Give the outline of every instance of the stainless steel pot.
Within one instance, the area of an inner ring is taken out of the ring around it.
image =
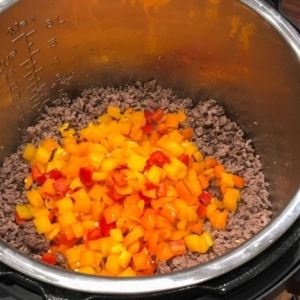
[[[19,271],[42,281],[66,288],[97,293],[113,293],[120,294],[153,292],[183,287],[206,281],[232,270],[250,260],[269,246],[277,239],[296,221],[300,214],[300,193],[299,189],[300,167],[300,37],[292,27],[272,8],[260,0],[107,0],[0,0],[0,160],[13,151],[18,143],[22,128],[34,122],[45,104],[49,104],[58,94],[67,93],[74,95],[85,87],[95,86],[120,85],[138,80],[145,81],[154,77],[161,85],[171,88],[180,95],[188,96],[196,101],[210,97],[216,98],[252,139],[257,151],[260,155],[270,187],[275,217],[268,226],[249,241],[227,254],[197,267],[166,275],[128,279],[95,277],[73,273],[42,264],[21,254],[3,242],[0,243],[0,255],[1,261]]]

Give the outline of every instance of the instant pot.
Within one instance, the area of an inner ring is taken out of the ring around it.
[[[3,279],[1,294],[21,299],[35,299],[36,295],[27,293],[32,289],[41,293],[45,299],[176,299],[180,297],[187,299],[255,299],[270,297],[285,287],[294,292],[292,283],[299,281],[300,242],[300,162],[299,158],[300,148],[300,37],[295,28],[269,4],[260,0],[40,0],[1,0],[0,8],[0,161],[16,149],[24,128],[34,122],[46,106],[58,97],[66,94],[72,98],[85,88],[96,86],[117,86],[156,78],[159,85],[173,89],[180,96],[188,96],[196,102],[203,99],[214,98],[224,107],[230,117],[238,123],[252,141],[261,158],[264,171],[270,185],[271,199],[273,206],[273,218],[270,224],[248,241],[230,252],[202,265],[170,274],[139,278],[115,278],[97,277],[74,273],[44,264],[27,257],[4,242],[0,241],[0,273]],[[277,6],[280,1],[274,1]]]

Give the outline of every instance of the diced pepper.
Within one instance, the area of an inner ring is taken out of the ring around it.
[[[120,277],[133,277],[137,276],[136,274],[131,267],[126,268],[123,272],[122,272],[119,274],[117,275]]]
[[[36,147],[32,144],[27,144],[24,150],[22,158],[23,157],[25,159],[30,162],[35,156],[37,148],[36,150]]]
[[[100,222],[100,227],[101,233],[103,237],[108,237],[110,235],[110,231],[111,229],[115,229],[116,227],[116,222],[113,222],[109,224],[107,223],[104,217],[103,217]]]
[[[151,111],[147,110],[146,111],[145,109],[144,114],[146,120],[146,124],[151,124],[152,122],[152,115],[153,115]]]
[[[242,177],[235,175],[233,175],[233,179],[234,185],[238,188],[242,189],[244,186],[244,179]]]
[[[223,165],[222,164],[218,164],[214,166],[214,172],[215,178],[221,178],[223,173],[227,172],[226,171]]]
[[[15,214],[15,220],[18,226],[19,224],[19,226],[23,223],[21,222],[25,222],[29,221],[29,219],[21,218],[17,212]]]
[[[150,157],[147,161],[147,165],[150,166],[154,166],[154,165],[158,167],[162,168],[164,164],[169,164],[171,162],[169,157],[165,155],[162,151],[156,151],[152,153],[151,153]]]
[[[45,252],[42,256],[42,259],[41,260],[46,263],[53,265],[57,264],[56,263],[56,255],[54,254]]]
[[[145,157],[138,155],[134,153],[129,157],[128,164],[127,163],[128,168],[141,172],[143,171],[146,164],[147,160]]]
[[[116,119],[120,119],[121,117],[120,108],[112,106],[109,105],[107,108],[107,114],[112,117]]]
[[[149,135],[151,134],[153,129],[153,125],[151,124],[147,124],[145,125],[141,128],[143,132],[143,134]]]
[[[116,171],[115,170],[112,174],[112,178],[114,182],[118,187],[122,187],[126,185],[127,182],[126,181],[125,175],[123,173]]]
[[[189,165],[190,160],[189,155],[185,154],[182,154],[179,158],[179,160],[183,163],[188,167]]]
[[[223,198],[223,202],[224,208],[225,208],[229,211],[236,211],[237,207],[237,202],[238,202],[240,198],[240,194],[238,190],[236,189],[230,189],[224,194]]]
[[[201,203],[200,202],[197,210],[197,212],[200,218],[205,218],[206,214],[206,207]]]
[[[79,169],[79,178],[82,183],[87,187],[90,188],[92,187],[94,183],[93,178],[93,168],[89,167],[83,167]]]
[[[213,197],[211,194],[206,191],[203,191],[199,196],[199,200],[206,206],[210,203]]]
[[[215,159],[211,157],[207,157],[205,160],[205,165],[206,169],[214,168],[218,163],[219,162]]]
[[[103,210],[103,215],[107,224],[110,224],[115,222],[120,218],[123,211],[123,205],[115,205],[108,207]]]
[[[97,240],[102,237],[102,233],[100,228],[96,228],[94,229],[88,233],[87,238],[88,241],[95,240]]]
[[[69,184],[68,180],[64,177],[60,177],[62,178],[57,179],[53,184],[54,189],[56,190],[58,194],[63,195],[67,194],[66,193],[69,189]]]
[[[186,253],[186,248],[185,243],[183,239],[178,240],[169,242],[169,245],[173,254],[175,255],[173,256],[182,255]]]
[[[38,208],[44,206],[44,202],[38,191],[34,189],[33,189],[29,191],[26,191],[26,196],[29,202],[33,207]]]
[[[152,120],[157,123],[163,119],[164,117],[164,113],[161,108],[157,109],[152,115]]]
[[[107,191],[107,195],[115,202],[119,202],[123,201],[126,197],[126,195],[120,195],[116,190],[114,187],[112,187]]]
[[[36,166],[32,166],[31,168],[31,172],[33,180],[37,180],[42,174],[38,167]]]
[[[228,173],[222,173],[221,178],[221,185],[222,185],[232,188],[234,187],[233,175]]]
[[[50,231],[52,229],[52,225],[50,221],[47,216],[44,216],[37,218],[33,220],[35,226],[38,233],[39,234],[45,233]]]

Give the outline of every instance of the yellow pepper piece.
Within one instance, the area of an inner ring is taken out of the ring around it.
[[[52,230],[46,233],[45,234],[46,239],[50,241],[55,237],[57,236],[60,231],[60,227],[58,223],[54,223],[56,224],[52,224]]]
[[[34,207],[38,208],[44,206],[44,202],[38,191],[34,189],[31,190],[26,192],[26,196],[30,204]]]
[[[35,154],[35,159],[39,162],[43,164],[46,164],[49,160],[51,156],[52,153],[53,152],[45,148],[41,145],[39,145]]]
[[[33,144],[27,144],[24,150],[23,155],[22,157],[28,161],[30,162],[35,156],[37,149]]]
[[[120,108],[112,106],[109,105],[107,108],[107,114],[113,118],[116,119],[120,119],[121,117],[121,115]]]
[[[228,173],[223,173],[221,176],[221,185],[224,185],[228,187],[233,188],[234,186],[233,175]]]
[[[72,225],[72,224],[77,222],[77,221],[73,213],[69,211],[65,212],[58,217],[58,221],[60,225],[62,228],[63,229],[67,228]]]
[[[44,207],[42,207],[40,208],[35,211],[34,211],[33,215],[35,218],[39,218],[43,216],[48,216],[50,213],[48,209]]]
[[[231,189],[227,190],[223,197],[223,202],[224,208],[225,208],[229,211],[236,211],[237,207],[237,203],[240,199],[240,194],[239,190],[235,189]]]
[[[117,276],[121,277],[134,277],[138,276],[136,274],[131,267],[129,267],[127,268]]]
[[[185,123],[185,120],[186,122],[187,117],[184,111],[182,110],[178,110],[179,119],[179,123],[181,124]]]
[[[112,116],[111,116],[107,114],[103,115],[99,117],[98,118],[98,119],[100,122],[105,124],[111,122],[113,120]]]
[[[33,179],[31,173],[30,176],[29,174],[25,180],[24,179],[25,185],[25,189],[27,190],[31,188],[33,184]]]
[[[141,156],[134,153],[133,152],[129,159],[128,164],[128,168],[141,172],[143,171],[146,164],[147,158]]]
[[[15,209],[16,209],[17,212],[20,217],[20,218],[29,219],[33,218],[33,216],[27,204],[23,205],[16,205]]]
[[[114,241],[118,242],[122,242],[123,240],[123,236],[122,232],[120,228],[114,228],[116,229],[111,229],[110,231],[110,235],[113,239]]]
[[[56,204],[58,208],[60,214],[64,213],[62,212],[71,211],[73,208],[73,203],[70,197],[66,197],[62,198],[63,199],[57,201]]]
[[[52,225],[48,217],[47,216],[44,216],[37,218],[33,220],[35,226],[38,233],[39,234],[45,233],[51,231],[52,229]]]

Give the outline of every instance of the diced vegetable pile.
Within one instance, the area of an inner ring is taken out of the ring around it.
[[[226,230],[228,211],[236,211],[240,196],[239,189],[243,188],[244,182],[242,177],[226,172],[225,167],[212,157],[203,158],[202,154],[191,141],[193,134],[192,128],[182,129],[187,117],[182,109],[175,113],[165,113],[160,109],[154,112],[128,109],[122,114],[119,108],[108,105],[106,114],[99,117],[97,121],[77,132],[66,123],[58,128],[62,136],[62,145],[50,138],[45,139],[36,147],[32,144],[26,144],[23,156],[31,165],[31,172],[25,180],[26,194],[29,204],[16,205],[16,222],[21,226],[25,221],[33,220],[38,234],[42,234],[52,243],[49,251],[42,256],[42,260],[50,264],[56,264],[56,253],[63,253],[67,260],[66,268],[83,273],[110,276],[137,276],[154,274],[158,263],[189,251],[205,253],[215,244],[209,231],[203,231],[204,222],[208,220],[214,229]],[[219,187],[223,199],[218,199],[206,191],[212,182]]]

